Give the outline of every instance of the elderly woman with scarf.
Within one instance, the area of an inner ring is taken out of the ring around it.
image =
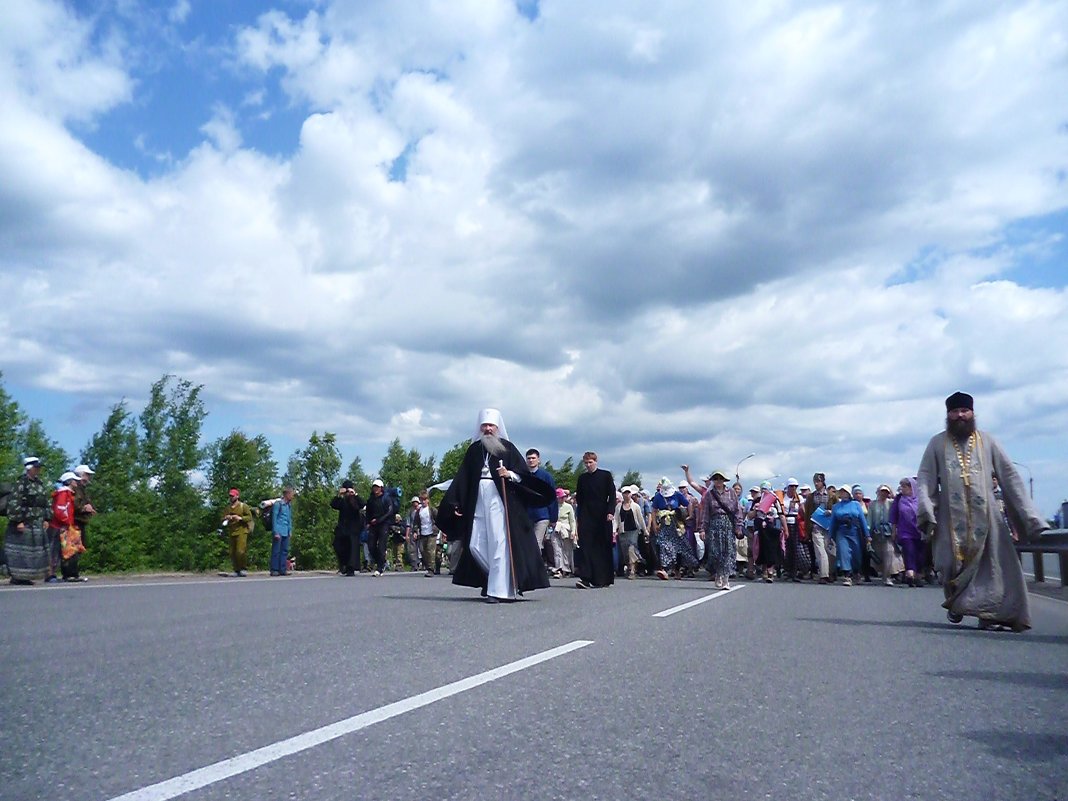
[[[764,583],[774,582],[774,575],[781,567],[784,553],[783,548],[783,536],[788,527],[782,503],[775,494],[769,481],[761,482],[759,500],[750,508],[747,514],[753,522],[753,526],[758,543],[756,562],[757,567],[762,569]]]
[[[868,510],[868,518],[869,530],[874,548],[874,552],[878,559],[881,577],[885,586],[893,586],[894,582],[892,578],[899,570],[895,568],[896,556],[892,534],[892,525],[890,521],[891,498],[892,492],[888,485],[884,484],[878,487],[875,500],[870,503]]]
[[[924,582],[921,578],[925,562],[925,546],[917,522],[918,503],[916,493],[916,480],[912,478],[903,478],[899,484],[899,490],[890,507],[889,516],[893,540],[901,550],[905,568],[905,580],[909,587],[923,586]]]
[[[656,574],[661,580],[667,580],[669,569],[673,577],[680,577],[688,571],[693,571],[697,566],[697,557],[684,538],[683,529],[689,499],[676,489],[667,477],[661,479],[659,489],[653,499],[652,532],[654,536],[660,564]]]
[[[831,515],[830,532],[836,544],[838,570],[844,586],[852,586],[854,574],[859,574],[862,568],[862,550],[870,539],[867,516],[862,506],[854,497],[855,490],[846,485],[838,489],[839,502],[834,505]]]
[[[734,570],[736,558],[736,539],[742,532],[742,512],[737,494],[727,486],[727,475],[719,470],[712,473],[712,485],[705,493],[701,503],[704,526],[702,537],[705,541],[709,579],[715,581],[716,589],[729,589],[729,576]]]

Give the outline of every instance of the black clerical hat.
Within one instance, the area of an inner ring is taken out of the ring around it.
[[[965,408],[965,409],[974,410],[974,401],[971,395],[958,391],[948,397],[945,401],[947,412],[954,409]]]

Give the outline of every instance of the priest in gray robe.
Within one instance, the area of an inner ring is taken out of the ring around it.
[[[1009,522],[1021,538],[1035,537],[1048,527],[1038,514],[1009,456],[991,435],[976,428],[972,396],[958,392],[946,399],[947,429],[931,438],[922,458],[917,479],[919,528],[933,538],[933,563],[942,576],[948,620],[959,624],[965,615],[978,617],[980,628],[1022,631],[1030,628],[1028,594],[1022,568],[1015,550]],[[994,494],[994,476],[1001,485],[1006,515],[1002,514]]]

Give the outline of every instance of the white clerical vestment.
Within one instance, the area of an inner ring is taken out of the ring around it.
[[[488,575],[487,596],[505,599],[517,598],[512,573],[504,507],[499,490],[495,485],[500,479],[494,476],[488,467],[488,456],[482,468],[470,539],[470,549],[473,557]]]

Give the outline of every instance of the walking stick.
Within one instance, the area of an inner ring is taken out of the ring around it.
[[[508,553],[508,559],[513,583],[512,587],[514,595],[518,595],[518,586],[516,578],[514,559],[514,550],[512,544],[507,496],[506,483],[508,479],[504,476],[500,476],[501,486],[501,492],[504,508],[504,514],[506,534],[506,545]]]

